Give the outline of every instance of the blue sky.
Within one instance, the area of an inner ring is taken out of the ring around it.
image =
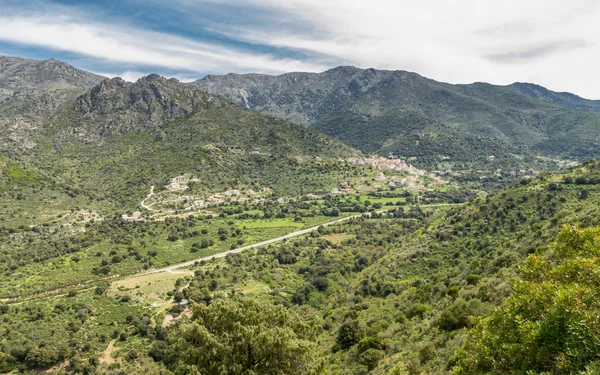
[[[570,91],[585,97],[600,98],[600,89],[589,83],[600,80],[600,52],[597,2],[592,0],[508,0],[503,2],[483,0],[372,0],[368,1],[346,0],[108,0],[102,1],[80,0],[0,0],[0,53],[42,59],[53,57],[70,62],[74,66],[108,76],[120,76],[131,81],[152,72],[188,81],[208,74],[245,73],[252,72],[279,74],[291,71],[321,71],[340,65],[409,70],[437,80],[458,83],[481,81],[502,84],[522,81],[538,83],[556,91]]]

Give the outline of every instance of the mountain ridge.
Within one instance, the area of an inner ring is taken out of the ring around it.
[[[508,154],[532,157],[537,155],[582,160],[600,156],[598,149],[600,114],[600,102],[581,98],[573,94],[554,92],[536,85],[519,83],[503,86],[480,83],[456,85],[435,81],[412,72],[368,69],[343,66],[320,73],[288,73],[277,76],[255,74],[211,76],[190,83],[208,92],[222,96],[257,112],[269,114],[322,131],[366,152],[375,152],[385,156],[390,152],[406,157],[423,156],[423,142],[430,156],[426,163],[432,166],[449,152],[455,155],[455,161],[479,164],[489,155],[480,154],[477,162],[472,155],[476,150],[466,144],[468,139],[478,139],[486,143],[496,143]]]

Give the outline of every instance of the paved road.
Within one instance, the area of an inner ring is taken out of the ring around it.
[[[294,232],[275,238],[256,243],[232,250],[230,250],[212,255],[163,268],[143,272],[136,275],[132,275],[132,277],[140,276],[165,272],[170,272],[176,269],[188,267],[197,262],[210,260],[214,258],[223,258],[230,254],[233,254],[260,247],[310,233],[318,230],[320,226],[328,226],[353,219],[365,216],[370,216],[371,212],[366,212],[361,214],[349,216],[335,220],[316,226]],[[460,204],[434,204],[430,205],[424,205],[419,207],[434,207],[458,205]],[[376,213],[384,213],[389,210],[381,210]]]
[[[365,213],[358,215],[354,215],[342,218],[316,226],[290,233],[282,236],[256,243],[232,250],[230,250],[205,257],[170,266],[165,268],[147,271],[135,276],[139,276],[164,272],[170,272],[176,269],[183,268],[190,266],[197,262],[210,260],[214,258],[220,258],[225,257],[230,254],[233,254],[260,247],[285,240],[291,238],[307,234],[316,231],[321,226],[328,226],[370,214],[371,213]]]

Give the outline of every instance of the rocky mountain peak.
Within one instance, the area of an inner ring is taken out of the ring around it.
[[[76,112],[88,119],[92,118],[102,130],[103,134],[109,135],[120,132],[122,133],[155,128],[166,121],[185,116],[194,112],[200,112],[221,101],[191,86],[174,79],[167,79],[155,73],[141,78],[132,84],[120,78],[106,79],[82,95],[77,99]]]

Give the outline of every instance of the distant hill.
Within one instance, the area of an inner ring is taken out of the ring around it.
[[[532,84],[518,83],[507,86],[496,86],[484,83],[457,85],[438,82],[410,72],[338,67],[322,73],[292,73],[275,76],[254,74],[215,76],[208,76],[191,84],[205,91],[223,96],[254,111],[276,116],[320,130],[366,152],[376,152],[383,155],[390,153],[407,157],[417,156],[420,162],[433,164],[445,155],[455,162],[482,164],[492,154],[497,161],[506,161],[515,155],[531,157],[536,155],[583,160],[600,157],[600,101],[587,100],[568,93],[557,93]]]

